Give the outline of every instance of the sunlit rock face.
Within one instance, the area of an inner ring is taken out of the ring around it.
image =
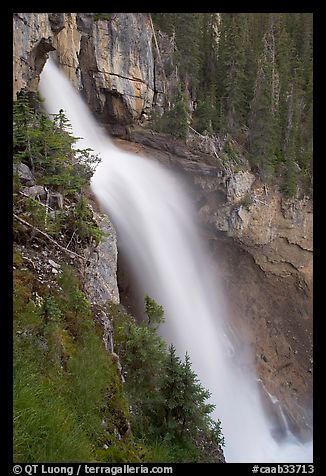
[[[152,30],[148,14],[126,13],[114,13],[106,20],[94,20],[94,13],[16,13],[13,18],[14,42],[14,98],[21,89],[37,91],[40,74],[48,57],[48,52],[53,51],[60,65],[75,87],[82,91],[92,110],[105,122],[127,124],[139,119],[149,111],[153,103],[154,91],[154,62],[152,48]]]

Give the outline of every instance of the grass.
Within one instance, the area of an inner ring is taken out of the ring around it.
[[[14,463],[33,463],[38,461],[57,463],[79,462],[142,463],[202,462],[205,457],[193,442],[168,439],[169,435],[154,436],[157,429],[149,414],[142,415],[149,404],[149,409],[156,409],[155,376],[159,374],[166,350],[163,342],[149,326],[137,325],[121,306],[111,304],[108,310],[114,324],[116,348],[124,365],[128,368],[128,381],[123,385],[114,357],[106,351],[100,330],[94,323],[90,304],[80,287],[79,280],[72,268],[65,266],[56,286],[49,288],[38,280],[35,274],[22,266],[23,262],[19,253],[15,250],[14,291]],[[136,410],[137,415],[129,415],[129,404]],[[135,437],[131,432],[130,421]]]
[[[193,445],[188,443],[189,444],[182,443],[179,444],[167,441],[157,440],[147,441],[147,439],[144,443],[148,449],[149,453],[148,463],[185,463],[204,462],[201,455],[199,450]]]
[[[63,291],[50,290],[48,295],[43,295],[43,306],[34,301],[35,288],[40,293],[37,280],[29,270],[17,270],[14,279],[14,414],[14,462],[92,462],[113,460],[117,454],[118,435],[123,435],[127,427],[128,410],[119,374],[116,365],[105,349],[101,336],[97,334],[92,318],[90,306],[79,286],[78,280],[70,268],[66,268],[60,282]],[[132,441],[119,443],[119,460],[125,457],[132,447]],[[103,450],[105,441],[109,446],[108,450]],[[16,264],[20,261],[16,252]]]

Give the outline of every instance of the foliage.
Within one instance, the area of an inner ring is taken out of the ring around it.
[[[93,213],[89,206],[88,202],[85,196],[82,194],[77,203],[70,209],[65,221],[64,226],[65,231],[66,235],[71,237],[76,236],[80,242],[84,243],[91,243],[93,240],[96,245],[99,244],[103,236],[103,232],[97,225],[93,218]]]
[[[153,20],[155,27],[174,37],[176,48],[173,60],[181,82],[185,85],[185,93],[194,106],[192,118],[188,117],[195,129],[201,133],[205,131],[223,138],[228,133],[245,147],[244,151],[254,171],[266,182],[277,182],[287,196],[293,196],[300,190],[311,194],[312,176],[312,160],[313,54],[313,22],[311,13],[222,13],[218,15],[213,13],[192,14],[186,13],[154,13]],[[172,134],[175,126],[169,128],[169,118],[164,132]]]
[[[22,92],[14,103],[13,112],[14,125],[13,130],[14,160],[31,166],[34,175],[38,183],[50,186],[64,195],[69,195],[81,191],[82,187],[88,183],[93,171],[94,166],[99,162],[99,158],[91,154],[91,149],[79,149],[74,146],[78,139],[72,136],[70,130],[70,125],[62,110],[57,114],[52,114],[52,120],[40,110],[41,102],[39,97],[36,101],[36,110],[31,107],[27,93]]]
[[[98,20],[106,21],[110,21],[112,19],[112,15],[109,13],[95,13],[94,18],[93,16],[94,21],[100,21]]]
[[[32,168],[33,174],[37,183],[46,186],[46,202],[42,203],[40,199],[26,198],[21,197],[22,186],[16,173],[14,177],[15,189],[14,201],[15,212],[19,214],[32,225],[61,240],[66,240],[62,244],[76,250],[82,248],[91,243],[98,245],[103,235],[101,231],[93,219],[93,213],[83,192],[100,160],[98,156],[93,154],[92,149],[80,149],[75,146],[77,139],[71,135],[71,126],[62,109],[57,114],[53,114],[51,119],[41,111],[41,101],[39,97],[34,98],[35,109],[31,107],[29,98],[26,93],[21,93],[14,103],[14,161],[24,163]],[[70,206],[63,209],[49,213],[48,199],[54,192],[60,192]],[[21,239],[20,227],[16,225],[15,230],[16,239]]]
[[[214,422],[209,415],[215,406],[206,402],[210,395],[208,391],[202,387],[191,367],[190,357],[186,354],[184,362],[176,355],[176,351],[172,344],[167,350],[165,343],[156,333],[150,322],[137,324],[131,316],[126,313],[122,306],[109,303],[109,313],[113,322],[114,329],[115,345],[121,361],[123,371],[126,381],[126,390],[130,407],[131,426],[135,435],[149,447],[156,442],[152,447],[155,455],[162,453],[161,457],[170,461],[172,450],[181,457],[181,461],[187,461],[186,448],[190,451],[192,461],[199,461],[204,456],[196,446],[197,438],[205,438],[216,447],[223,444],[223,439],[220,427],[220,422]],[[157,305],[153,299],[145,296],[145,307],[149,315],[163,317],[163,308]]]
[[[202,99],[204,100],[199,100],[196,109],[194,116],[194,120],[193,125],[196,131],[200,133],[205,133],[205,132],[209,134],[213,133],[212,123],[214,111],[209,101]]]
[[[243,199],[242,204],[244,207],[249,208],[252,203],[253,203],[253,199],[250,193],[247,193]]]
[[[156,303],[156,301],[152,298],[146,294],[145,299],[145,313],[147,314],[148,318],[148,325],[155,328],[156,329],[160,324],[164,322],[164,310],[162,306]]]
[[[172,105],[170,110],[166,111],[162,117],[154,116],[153,128],[159,132],[162,132],[170,134],[176,138],[180,139],[185,140],[187,136],[188,126],[188,110],[186,102],[186,97],[180,85],[176,89],[176,90],[172,99]]]
[[[131,419],[133,430],[138,437],[147,432],[154,432],[157,424],[156,416],[157,410],[157,404],[160,399],[158,383],[158,377],[162,371],[162,363],[166,346],[163,340],[158,337],[154,329],[145,324],[137,325],[135,321],[119,306],[109,303],[109,313],[113,321],[115,346],[123,367],[123,371],[126,379],[126,391],[128,396],[129,404],[132,408],[131,415]]]
[[[34,273],[23,267],[24,260],[19,252],[15,250],[14,294],[14,462],[50,461],[55,462],[123,462],[180,461],[209,461],[209,454],[205,455],[195,439],[205,439],[217,449],[223,442],[218,421],[218,433],[208,415],[214,406],[206,403],[209,393],[199,383],[187,355],[183,364],[171,346],[168,352],[165,342],[157,335],[153,324],[162,321],[164,310],[153,299],[146,295],[145,307],[153,322],[139,324],[119,306],[109,302],[109,313],[113,321],[115,346],[121,361],[126,382],[123,386],[115,359],[108,354],[92,318],[92,308],[81,289],[79,280],[71,267],[63,265],[55,286],[47,287]]]
[[[120,460],[127,461],[134,444],[131,436],[125,446],[116,435],[125,433],[128,411],[117,366],[107,353],[101,338],[97,333],[92,318],[90,305],[80,288],[78,279],[70,267],[65,267],[57,286],[50,289],[43,286],[33,273],[23,269],[15,270],[14,276],[14,462],[67,462],[116,461],[112,448],[116,445],[120,446]],[[16,251],[16,263],[21,262],[19,255]],[[109,448],[105,450],[103,446],[105,442]]]

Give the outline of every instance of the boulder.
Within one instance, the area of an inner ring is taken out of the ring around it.
[[[23,193],[28,196],[32,198],[45,198],[47,194],[47,193],[44,187],[40,185],[35,185],[31,187],[27,187],[23,189]]]
[[[13,168],[14,174],[17,174],[22,183],[28,186],[32,186],[35,185],[35,179],[29,167],[22,163],[18,163],[20,164],[14,164]]]
[[[58,192],[51,192],[49,198],[49,205],[51,208],[62,209],[63,209],[64,200],[62,194]]]
[[[237,202],[243,200],[250,191],[251,187],[255,181],[256,177],[251,172],[247,171],[239,171],[233,175],[228,179],[227,186],[227,197],[228,201],[233,202]]]
[[[65,27],[65,14],[63,13],[49,13],[48,15],[51,26],[52,31],[58,33]]]

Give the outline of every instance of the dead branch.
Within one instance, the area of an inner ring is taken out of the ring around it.
[[[52,211],[53,211],[55,210],[48,205],[44,204],[39,200],[38,203],[39,204],[42,206],[47,208],[48,209]],[[21,191],[18,191],[18,195],[19,194],[27,198],[31,198],[33,197],[29,197],[31,196]]]
[[[39,233],[46,238],[62,251],[69,254],[82,259],[82,260],[89,261],[95,261],[93,260],[89,260],[83,256],[80,255],[70,250],[69,250],[61,245],[46,233],[41,230],[38,228],[32,225],[28,222],[21,218],[15,214],[13,214],[14,218],[21,223],[31,228],[35,231]]]

